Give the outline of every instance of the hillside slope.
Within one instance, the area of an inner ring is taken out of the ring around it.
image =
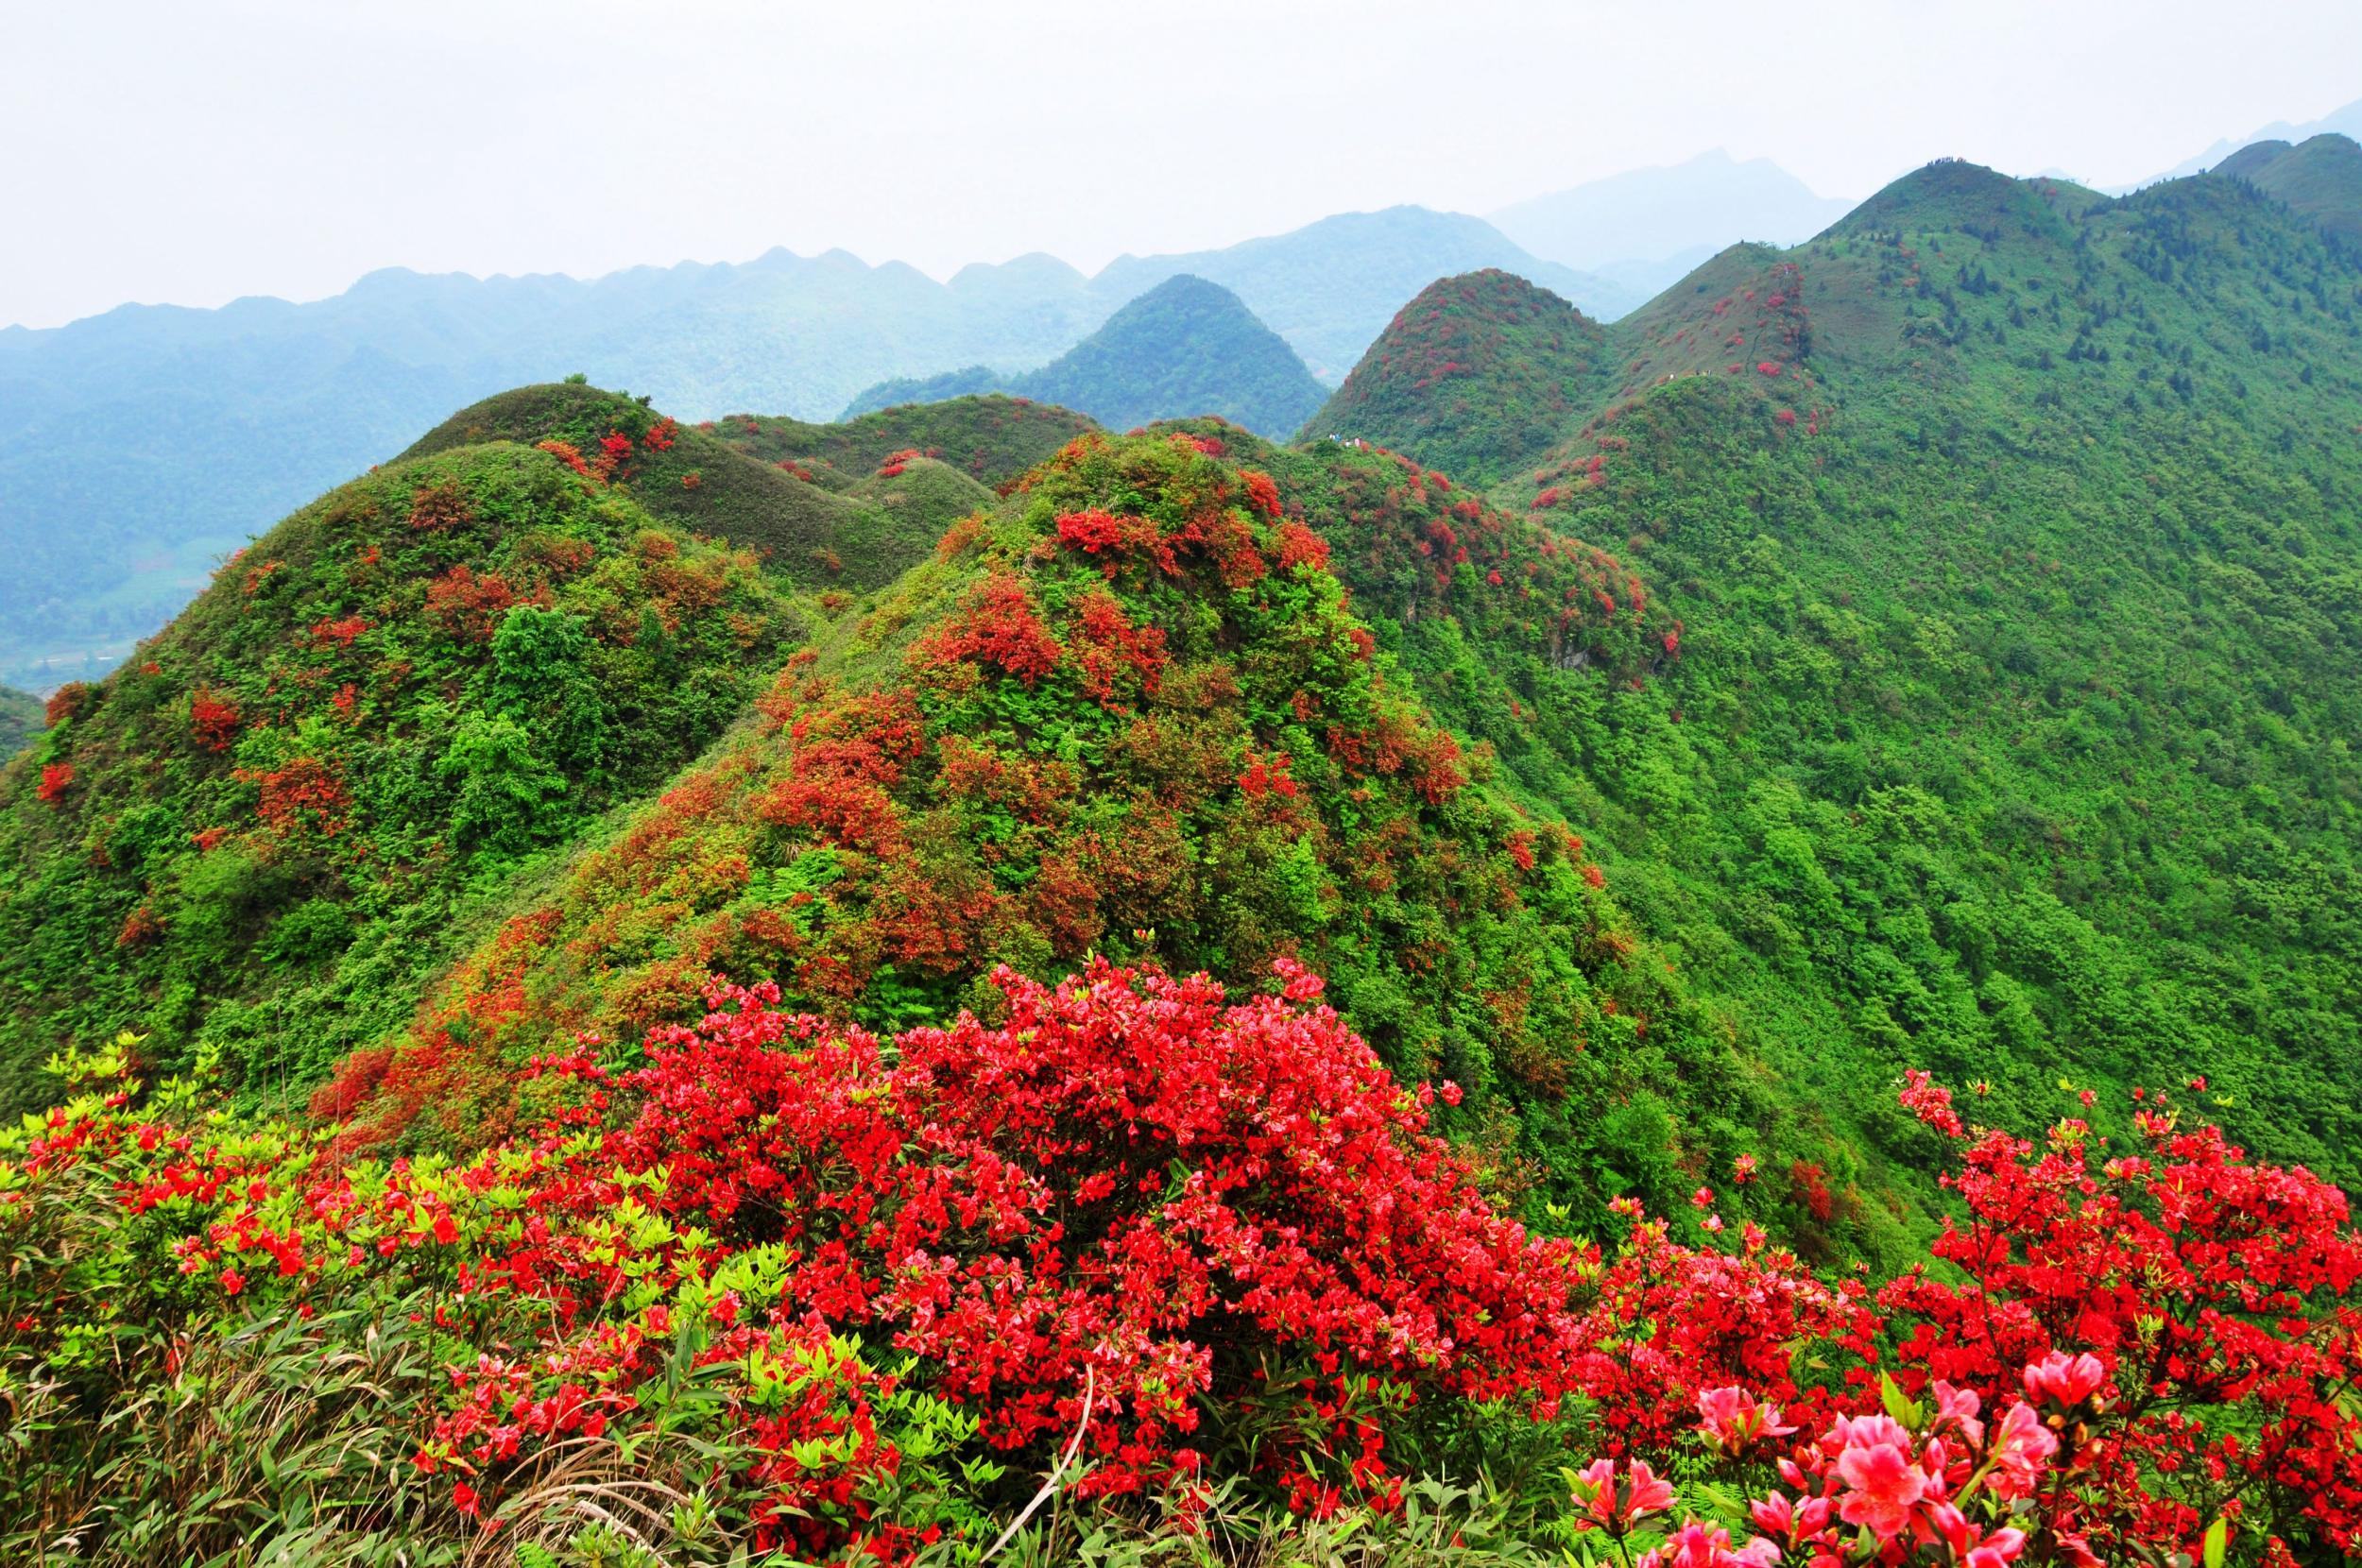
[[[518,388],[461,410],[414,443],[402,455],[406,459],[488,440],[560,443],[596,469],[608,448],[627,455],[621,469],[601,478],[625,486],[652,513],[684,529],[753,551],[775,572],[803,585],[873,588],[889,581],[927,551],[934,535],[904,526],[881,509],[755,459],[702,429],[686,427],[651,410],[645,401],[575,383]],[[647,432],[660,431],[661,446],[651,446]]]
[[[1555,1199],[1593,1218],[1621,1190],[1679,1202],[1686,1170],[1750,1148],[1840,1162],[1819,1117],[1790,1105],[1731,1057],[1731,1032],[1627,927],[1613,888],[1560,818],[1496,793],[1493,759],[1434,726],[1346,603],[1315,520],[1343,545],[1384,554],[1433,538],[1458,505],[1440,486],[1410,501],[1397,459],[1340,448],[1295,459],[1212,423],[1129,437],[1085,436],[1031,474],[989,518],[960,522],[931,562],[796,658],[729,740],[515,910],[431,999],[394,1053],[357,1056],[326,1103],[357,1104],[350,1139],[401,1143],[505,1116],[515,1065],[588,1028],[621,1041],[695,1012],[713,976],[776,980],[787,1004],[884,1028],[966,1004],[994,1014],[993,965],[1059,973],[1090,952],[1257,977],[1278,954],[1318,959],[1344,1012],[1404,1076],[1452,1078],[1466,1093],[1450,1123],[1496,1162],[1503,1190]],[[1468,534],[1521,574],[1488,593],[1601,690],[1652,656],[1639,603],[1611,618],[1564,605],[1599,573],[1596,552],[1498,518]],[[1236,454],[1276,458],[1306,483],[1277,486]],[[1830,1219],[1772,1194],[1770,1202],[1804,1233]]]
[[[1911,175],[1803,247],[1737,247],[1608,332],[1614,371],[1554,450],[1494,491],[1507,508],[1614,548],[1670,620],[1668,656],[1630,696],[1603,704],[1592,685],[1459,627],[1410,622],[1397,647],[1446,722],[1497,741],[1504,772],[1594,831],[1614,884],[1654,941],[1687,956],[1690,982],[1746,1018],[1757,1052],[1823,1100],[1854,1104],[1907,1065],[1987,1082],[2002,1114],[2040,1121],[2085,1089],[2206,1080],[2207,1108],[2243,1139],[2352,1181],[2362,1171],[2362,1099],[2353,1080],[2362,935],[2362,787],[2349,741],[2361,718],[2362,270],[2312,222],[2241,179],[2207,175],[2120,199],[1953,163]]]
[[[2362,248],[2362,147],[2352,136],[2323,133],[2294,145],[2282,141],[2252,144],[2224,161],[2213,171],[2217,176],[2245,179],[2319,225],[2328,234],[2352,248]]]
[[[915,451],[954,466],[984,485],[997,486],[1018,477],[1095,424],[1087,415],[1030,400],[991,393],[894,406],[832,424],[813,424],[779,416],[730,415],[711,423],[712,434],[760,461],[809,473],[830,488],[842,488],[888,463],[895,453]]]
[[[42,700],[32,694],[7,688],[0,688],[0,758],[9,757],[24,749],[46,724]]]

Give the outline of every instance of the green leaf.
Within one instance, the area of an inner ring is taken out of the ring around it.
[[[1881,1395],[1885,1412],[1899,1423],[1915,1429],[1924,1421],[1924,1411],[1918,1404],[1906,1396],[1891,1375],[1882,1372],[1880,1375]]]
[[[2228,1531],[2227,1519],[2218,1516],[2208,1525],[2202,1541],[2201,1557],[2202,1568],[2222,1568],[2227,1546]]]

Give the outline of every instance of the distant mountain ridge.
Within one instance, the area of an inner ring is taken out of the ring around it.
[[[848,420],[887,407],[1000,391],[1077,410],[1118,431],[1160,419],[1212,415],[1269,437],[1285,438],[1319,410],[1327,393],[1286,342],[1252,314],[1232,291],[1187,273],[1167,280],[1123,307],[1092,335],[1040,370],[1004,379],[979,366],[931,378],[884,382],[857,397],[841,417]]]
[[[2219,140],[2203,152],[2165,171],[2138,182],[2136,188],[2211,170],[2240,150],[2264,142],[2302,143],[2319,135],[2333,133],[2362,142],[2362,100],[2353,101],[2315,121],[2300,124],[2276,122],[2236,141]]]
[[[2282,140],[2251,144],[2219,163],[2213,173],[2246,180],[2317,224],[2332,237],[2348,246],[2362,247],[2362,147],[2353,136],[2325,131],[2294,145]]]
[[[403,446],[453,409],[508,387],[583,371],[602,384],[630,386],[692,419],[743,408],[824,420],[873,383],[983,363],[1011,373],[1037,367],[1071,348],[1133,298],[1185,271],[1229,288],[1333,384],[1407,298],[1436,277],[1490,265],[1518,272],[1602,315],[1619,314],[1639,297],[1532,256],[1478,217],[1400,207],[1337,217],[1219,251],[1119,260],[1092,279],[1049,255],[969,266],[943,283],[899,262],[872,266],[842,249],[806,257],[779,248],[747,263],[634,268],[588,281],[554,275],[481,279],[383,269],[334,298],[303,304],[252,298],[214,310],[133,305],[53,330],[0,330],[0,540],[20,567],[0,588],[0,677],[43,687],[110,665],[202,588],[214,563],[272,520]]]

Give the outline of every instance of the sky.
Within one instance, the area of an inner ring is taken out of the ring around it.
[[[2362,3],[2273,0],[2268,24],[2229,29],[2219,0],[210,0],[207,4],[1,0],[0,322],[50,326],[129,301],[214,305],[246,294],[320,298],[376,267],[594,275],[636,264],[745,260],[776,246],[906,261],[942,278],[965,264],[1045,249],[1090,271],[1116,255],[1201,248],[1403,201],[1481,213],[1551,190],[1715,149],[1772,160],[1824,196],[1858,197],[1929,157],[1960,155],[2016,174],[2061,169],[2095,184],[2129,183],[2272,121],[2306,122],[2362,96]]]

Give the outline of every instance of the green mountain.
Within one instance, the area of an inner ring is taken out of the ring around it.
[[[1644,300],[1648,291],[1547,259],[1481,218],[1405,205],[1370,213],[1335,214],[1282,235],[1253,239],[1217,250],[1147,257],[1120,256],[1091,280],[1092,290],[1111,302],[1131,299],[1175,275],[1193,275],[1229,289],[1291,346],[1324,383],[1336,385],[1404,300],[1436,277],[1490,268],[1530,279],[1601,318],[1617,317]]]
[[[1171,278],[1118,311],[1098,332],[1043,368],[986,385],[991,373],[979,366],[925,381],[882,383],[856,398],[841,417],[848,420],[884,407],[997,390],[1081,410],[1109,428],[1121,429],[1162,419],[1211,415],[1266,435],[1282,436],[1294,431],[1320,407],[1326,394],[1289,346],[1255,317],[1232,292],[1202,279],[1185,275]]]
[[[2352,1182],[2362,1169],[2362,1095],[2353,1083],[2362,912],[2353,732],[2361,716],[2362,266],[2315,221],[2236,171],[2154,186],[2121,200],[1952,162],[1900,179],[1820,239],[1789,250],[1736,247],[1607,332],[1600,372],[1549,452],[1493,492],[1509,509],[1612,547],[1670,624],[1658,666],[1605,701],[1586,676],[1423,615],[1402,623],[1395,648],[1446,724],[1497,747],[1504,774],[1581,826],[1651,940],[1683,956],[1689,983],[1745,1019],[1743,1044],[1810,1100],[1854,1105],[1906,1065],[1988,1083],[2002,1119],[2044,1120],[2062,1090],[2208,1082],[2207,1110],[2244,1140]],[[1371,435],[1418,457],[1422,420],[1452,436],[1448,379]]]
[[[929,376],[891,378],[862,390],[840,414],[840,420],[848,421],[890,408],[928,404],[974,396],[1009,396],[1005,389],[1014,380],[983,365],[974,365]]]
[[[2297,145],[2277,141],[2251,144],[2216,165],[2216,175],[2245,179],[2319,225],[2327,232],[2351,247],[2362,247],[2362,146],[2351,136],[2324,132]]]
[[[622,400],[578,388],[537,388],[469,412],[468,427],[530,407],[607,408],[590,428],[625,437],[616,448],[440,436],[287,519],[231,563],[174,623],[103,681],[66,686],[50,705],[51,725],[0,777],[0,992],[7,999],[0,1095],[20,1105],[47,1093],[36,1071],[53,1048],[137,1032],[141,1060],[170,1065],[217,1059],[252,1094],[300,1099],[336,1059],[402,1027],[423,983],[501,919],[508,880],[549,863],[613,807],[651,793],[738,716],[809,622],[753,549],[705,537],[735,525],[767,544],[795,524],[759,521],[715,453],[757,475],[779,476]],[[682,476],[704,472],[720,504],[695,528]]]
[[[1536,1561],[1583,1538],[1583,1455],[1644,1456],[1732,1525],[1774,1450],[1699,1439],[1734,1385],[1790,1411],[1888,1413],[1939,1464],[1960,1406],[1918,1394],[1939,1371],[2013,1408],[1979,1481],[2075,1451],[2034,1509],[1959,1490],[1984,1525],[2027,1521],[2026,1562],[2168,1559],[2239,1492],[2239,1563],[2334,1557],[2322,1472],[2362,1475],[2344,1324],[2362,1260],[2342,1195],[2302,1170],[2252,1168],[2199,1123],[2344,1182],[2357,1175],[2362,911],[2362,262],[2296,203],[2234,172],[2110,198],[1951,162],[1919,171],[1801,247],[1735,247],[1612,327],[1496,273],[1428,288],[1293,448],[1209,416],[1114,435],[1051,405],[976,396],[819,427],[744,416],[702,430],[584,384],[491,398],[273,530],[120,671],[59,691],[32,750],[0,769],[0,1093],[29,1106],[52,1051],[79,1090],[6,1137],[7,1383],[30,1415],[5,1531],[131,1556],[414,1557],[705,1560],[777,1545],[813,1561],[979,1556],[1088,1442],[1093,1468],[1019,1552],[1258,1560]],[[1196,281],[1070,373],[1116,382],[1134,345],[1243,315]],[[1861,1513],[1846,1428],[1781,1449]],[[2196,1471],[2141,1462],[2198,1432],[2279,1435]]]
[[[353,1107],[351,1137],[402,1148],[503,1121],[520,1064],[587,1029],[619,1040],[695,1013],[715,975],[773,978],[792,1006],[881,1028],[994,1003],[993,966],[1061,974],[1090,952],[1254,977],[1292,952],[1322,966],[1339,1004],[1405,1077],[1450,1077],[1467,1091],[1454,1119],[1533,1187],[1595,1218],[1619,1190],[1681,1201],[1685,1162],[1728,1162],[1743,1145],[1847,1167],[1823,1121],[1795,1115],[1731,1055],[1731,1031],[1632,930],[1614,889],[1561,819],[1497,789],[1494,758],[1435,727],[1348,601],[1330,556],[1416,554],[1450,530],[1518,575],[1464,596],[1511,624],[1528,595],[1625,584],[1602,554],[1525,520],[1491,512],[1374,452],[1334,447],[1298,457],[1213,421],[1121,437],[1087,435],[1035,469],[994,510],[957,522],[930,559],[793,658],[729,737],[548,879],[531,883],[384,1049],[356,1054],[326,1103]],[[1600,696],[1656,659],[1660,620],[1637,605],[1579,631],[1531,625],[1538,649],[1581,658]],[[1381,602],[1389,618],[1447,593],[1426,573]]]
[[[1300,433],[1303,439],[1364,437],[1408,451],[1464,480],[1487,485],[1502,479],[1548,448],[1589,398],[1606,340],[1603,330],[1556,296],[1510,274],[1489,270],[1432,282],[1401,311],[1336,393]]]

